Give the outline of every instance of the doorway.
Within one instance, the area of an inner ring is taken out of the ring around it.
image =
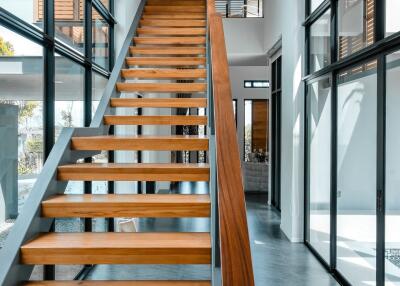
[[[271,151],[270,155],[271,159],[271,203],[277,210],[281,211],[281,113],[282,101],[281,97],[282,91],[281,84],[282,60],[282,56],[280,56],[272,63],[271,78],[272,85],[271,94],[271,136],[272,134],[271,143]]]

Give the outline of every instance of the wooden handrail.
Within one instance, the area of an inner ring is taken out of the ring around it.
[[[235,121],[233,111],[228,62],[223,28],[222,17],[216,13],[214,0],[208,0],[207,5],[208,26],[210,50],[211,54],[210,66],[212,73],[212,80],[208,81],[212,84],[214,107],[214,121],[215,127],[218,200],[221,270],[222,286],[254,286],[254,280],[246,214],[245,199],[242,180],[241,165],[236,133]]]

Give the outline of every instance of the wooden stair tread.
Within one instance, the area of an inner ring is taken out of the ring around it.
[[[149,20],[154,19],[174,19],[179,20],[177,19],[197,20],[201,20],[206,19],[206,18],[205,14],[195,13],[190,13],[174,14],[170,14],[150,13],[145,13],[142,15],[142,19],[146,20],[149,19]]]
[[[131,78],[136,78],[157,79],[169,79],[202,78],[206,78],[207,74],[206,69],[197,69],[123,69],[121,72],[122,77],[126,79]]]
[[[158,164],[152,163],[80,163],[78,164],[74,164],[59,166],[58,169],[58,180],[64,181],[68,180],[99,181],[209,181],[209,168],[208,164],[198,164],[160,163]]]
[[[205,92],[207,89],[207,83],[129,83],[123,82],[125,83],[117,83],[117,90],[120,92],[151,92],[180,93],[184,93]]]
[[[138,28],[137,30],[137,34],[140,35],[169,35],[173,36],[180,35],[187,35],[191,36],[196,35],[205,35],[206,33],[206,29],[204,28],[156,28],[147,27],[143,28]]]
[[[110,135],[108,136],[73,137],[71,143],[71,149],[76,150],[150,150],[159,151],[166,150],[177,151],[186,150],[191,151],[208,150],[208,139],[206,136],[188,135],[153,136],[144,135],[132,136],[118,136]]]
[[[23,284],[23,285],[28,286],[63,286],[61,285],[70,286],[211,286],[211,282],[207,281],[191,281],[189,280],[185,281],[179,280],[181,281],[163,281],[159,280],[153,281],[148,280],[146,281],[132,281],[134,280],[126,281],[115,281],[85,280],[78,280],[74,281],[30,281]]]
[[[84,194],[86,195],[58,195],[42,202],[42,216],[52,218],[71,218],[75,217],[88,218],[99,217],[103,218],[116,217],[167,217],[171,218],[184,217],[210,217],[210,199],[208,195],[156,194],[147,195],[133,194],[120,194],[98,195]]]
[[[114,232],[106,233],[48,233],[42,234],[30,241],[21,247],[21,264],[61,264],[65,265],[76,264],[209,264],[211,256],[211,241],[209,233],[158,233],[154,232],[150,233],[118,233]]]
[[[203,57],[126,57],[126,61],[128,65],[147,66],[197,66],[206,64],[206,59]]]
[[[181,108],[185,107],[189,108],[192,107],[194,108],[207,107],[207,98],[112,98],[110,104],[113,107],[140,107],[145,108],[143,107],[154,108]]]
[[[130,49],[130,53],[132,54],[155,55],[205,55],[206,49],[205,51],[205,47],[186,47],[178,46],[174,47],[168,46],[131,46]]]
[[[206,4],[206,2],[201,0],[148,0],[146,3],[146,5],[150,6],[151,5],[159,6],[164,5],[169,6],[174,5],[189,6],[193,6],[200,5],[205,6]]]
[[[207,125],[207,116],[185,115],[161,116],[132,116],[112,115],[108,115],[104,117],[104,123],[107,125]]]
[[[169,20],[149,19],[142,19],[141,21],[140,19],[140,24],[143,28],[143,26],[166,27],[205,27],[206,25],[206,20]]]
[[[138,45],[142,44],[159,45],[196,45],[205,44],[206,42],[206,38],[202,36],[198,36],[196,37],[134,37],[134,43]]]
[[[191,6],[187,5],[183,6],[179,5],[159,5],[161,6],[153,5],[146,5],[144,9],[144,12],[149,12],[174,13],[178,12],[189,13],[201,13],[205,16],[206,8],[203,4],[203,6],[193,5]]]

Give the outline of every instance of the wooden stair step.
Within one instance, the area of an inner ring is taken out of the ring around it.
[[[149,20],[154,19],[176,19],[198,20],[202,20],[206,19],[206,18],[205,14],[197,13],[188,13],[174,14],[170,14],[150,13],[145,13],[142,15],[142,19],[146,20],[149,19]]]
[[[149,19],[142,19],[141,21],[140,19],[140,24],[143,28],[143,26],[164,27],[205,27],[206,25],[206,20],[169,20]]]
[[[126,63],[131,66],[135,65],[140,66],[197,66],[206,64],[206,58],[204,57],[149,57],[126,57]]]
[[[110,104],[113,107],[124,107],[145,108],[203,108],[207,107],[207,99],[203,98],[112,98]]]
[[[123,69],[121,72],[122,77],[126,79],[136,78],[153,79],[195,79],[199,78],[203,79],[207,77],[206,69],[145,69],[147,70],[141,69]]]
[[[132,281],[134,280],[126,281],[109,281],[91,280],[93,281],[88,280],[64,281],[59,280],[57,281],[30,281],[21,285],[30,286],[64,286],[62,285],[69,286],[211,286],[211,281],[197,281],[191,280],[193,281],[188,280],[184,281],[180,280],[181,281],[163,281],[159,280],[153,281],[148,280],[144,281]]]
[[[205,47],[181,47],[159,46],[161,47],[153,46],[134,46],[130,47],[130,54],[154,55],[205,55],[206,51]]]
[[[117,90],[120,92],[145,92],[174,93],[186,93],[205,92],[207,89],[207,83],[129,83],[123,82],[125,83],[117,83]]]
[[[208,139],[206,136],[188,135],[153,136],[149,135],[125,136],[106,135],[106,136],[72,137],[71,144],[71,149],[76,150],[127,150],[170,151],[199,151],[208,150]]]
[[[144,35],[169,35],[174,36],[179,35],[188,36],[199,35],[203,36],[206,35],[206,29],[204,28],[156,28],[147,27],[143,28],[138,28],[137,30],[137,34],[141,36]]]
[[[124,194],[114,195],[91,195],[87,194],[85,195],[62,195],[56,196],[42,202],[42,216],[50,218],[90,218],[99,217],[103,218],[132,217],[146,217],[157,218],[164,217],[168,218],[189,217],[210,217],[210,199],[208,195],[184,195],[178,194],[146,195],[141,195],[137,194],[133,195]]]
[[[134,116],[112,115],[108,115],[104,117],[104,124],[109,125],[186,125],[190,126],[199,125],[207,125],[207,116],[187,115],[183,115],[161,116],[149,116],[145,115]]]
[[[58,180],[63,181],[73,180],[84,181],[209,181],[209,166],[206,164],[196,164],[162,163],[158,164],[146,163],[131,164],[127,163],[80,163],[78,164],[64,165],[58,167]]]
[[[191,6],[187,5],[183,6],[179,5],[159,5],[161,6],[153,5],[146,5],[144,9],[144,12],[159,12],[166,13],[168,12],[173,13],[177,12],[192,13],[201,13],[205,14],[206,10],[206,8],[203,4],[203,6],[193,5]]]
[[[209,233],[114,233],[45,233],[32,240],[21,247],[21,264],[37,264],[44,265],[55,264],[59,265],[84,264],[209,264],[211,257],[211,242]]]
[[[205,37],[201,37],[199,36],[197,37],[134,37],[134,40],[135,44],[140,45],[144,44],[147,45],[199,45],[207,43]]]
[[[164,5],[167,6],[173,6],[177,5],[182,6],[198,6],[200,5],[205,6],[206,4],[206,2],[201,0],[148,0],[146,3],[147,6],[153,5],[158,6]]]

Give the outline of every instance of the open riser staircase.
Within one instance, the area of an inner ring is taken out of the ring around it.
[[[221,18],[216,14],[213,1],[199,0],[142,0],[140,5],[90,127],[86,128],[65,128],[54,147],[21,214],[0,253],[0,285],[134,285],[139,286],[162,285],[192,286],[227,285],[254,286],[252,271],[239,157],[237,148],[231,104],[226,104],[230,99],[229,81]],[[211,281],[156,281],[157,277],[152,281],[28,281],[34,265],[76,265],[93,265],[102,264],[209,264]],[[58,233],[51,230],[55,218],[118,218],[122,217],[141,218],[209,218],[211,222],[211,232],[106,232]],[[78,195],[64,194],[68,181],[126,181],[209,182],[210,195],[159,194],[86,194]],[[104,151],[207,151],[207,163],[91,163],[88,159]],[[190,135],[110,135],[110,126],[195,126],[206,125],[208,136]],[[118,109],[171,109],[171,115],[119,115]],[[205,108],[208,115],[175,115],[173,111],[178,108]],[[234,140],[224,151],[220,147],[227,136]],[[180,98],[176,94],[190,94],[190,97]],[[214,61],[225,65],[214,67]],[[148,94],[161,94],[150,98]]]

